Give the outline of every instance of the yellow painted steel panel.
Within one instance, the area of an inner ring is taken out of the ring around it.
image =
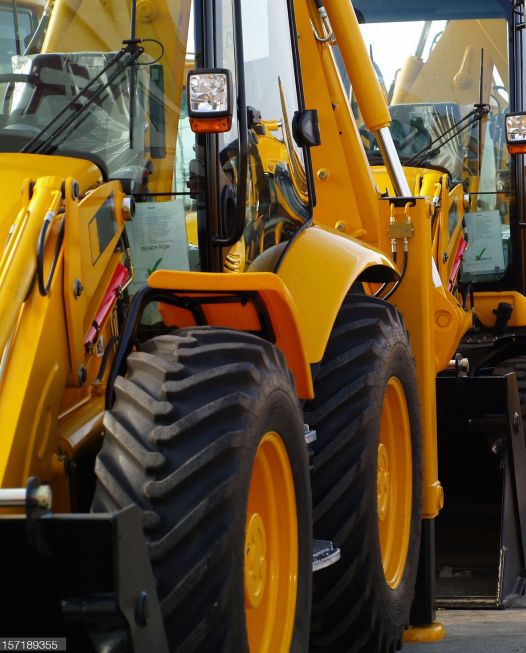
[[[282,350],[286,357],[288,365],[295,377],[298,395],[302,398],[313,398],[313,389],[310,369],[305,351],[304,340],[298,313],[294,300],[283,281],[275,274],[267,272],[258,272],[243,274],[201,273],[159,270],[149,276],[147,282],[151,288],[171,289],[183,296],[190,293],[206,296],[211,293],[248,292],[252,291],[258,293],[265,305],[276,336],[276,346]],[[238,303],[228,304],[228,316],[221,305],[216,307],[210,304],[201,306],[209,324],[220,326],[250,330],[254,329],[253,315],[249,312],[247,321],[245,307]],[[167,307],[166,316],[171,311]]]
[[[321,360],[335,319],[345,296],[349,289],[359,276],[369,268],[377,266],[384,267],[387,279],[393,274],[397,275],[396,267],[382,252],[344,235],[319,225],[304,230],[296,238],[287,252],[279,269],[278,273],[290,291],[298,308],[299,320],[309,362],[316,363]]]

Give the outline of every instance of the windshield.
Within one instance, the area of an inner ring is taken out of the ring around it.
[[[452,183],[461,184],[470,198],[469,209],[464,218],[471,244],[464,258],[461,281],[490,282],[502,279],[510,262],[510,213],[512,209],[512,179],[504,129],[504,115],[510,108],[508,47],[509,41],[505,3],[493,2],[441,3],[440,7],[424,7],[410,0],[400,3],[358,0],[355,4],[365,40],[392,116],[391,133],[403,165],[447,172]],[[477,233],[484,231],[499,235],[498,246],[493,245],[492,255],[488,257],[488,247],[480,259],[469,259],[475,254]],[[373,137],[366,129],[353,101],[365,148],[372,164],[380,164],[379,152]]]
[[[87,158],[98,164],[105,178],[123,178],[132,186],[140,181],[145,159],[144,132],[151,74],[148,68],[161,53],[162,45],[148,42],[154,55],[129,47],[126,53],[121,52],[123,39],[130,38],[130,10],[127,3],[116,2],[111,20],[96,20],[92,3],[76,3],[56,0],[50,22],[48,7],[37,1],[30,5],[10,2],[0,5],[0,36],[6,44],[0,69],[1,129],[0,152],[54,153]],[[100,31],[94,35],[93,26],[100,23]],[[75,15],[72,10],[74,4],[80,4]]]
[[[11,72],[11,60],[12,56],[22,54],[26,48],[37,25],[39,19],[42,13],[42,2],[35,2],[31,4],[23,3],[17,3],[15,9],[12,2],[6,3],[0,3],[0,73]]]

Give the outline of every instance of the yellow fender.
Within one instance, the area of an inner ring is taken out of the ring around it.
[[[200,305],[200,324],[218,326],[261,334],[265,333],[285,355],[289,367],[295,379],[297,393],[300,398],[313,398],[313,390],[311,373],[304,347],[299,318],[294,301],[281,279],[275,274],[268,272],[256,272],[249,274],[234,274],[157,270],[147,278],[147,283],[150,288],[174,291],[174,295]],[[179,328],[197,325],[196,313],[184,305],[177,306],[161,303],[159,309],[166,325]],[[219,303],[209,300],[223,298]]]
[[[300,232],[288,249],[277,274],[266,272],[253,272],[244,274],[205,273],[159,270],[148,277],[147,283],[152,288],[172,290],[176,296],[202,300],[201,314],[206,324],[256,332],[262,329],[261,312],[252,301],[226,301],[226,296],[231,293],[249,296],[255,293],[271,324],[277,347],[283,351],[295,379],[298,396],[306,399],[314,397],[310,365],[321,360],[335,319],[345,296],[351,286],[358,280],[377,282],[397,280],[398,274],[393,263],[382,253],[324,227],[313,226]],[[195,315],[186,308],[161,304],[160,309],[166,324],[181,327],[196,325]],[[223,303],[210,303],[206,300],[215,295],[225,295]]]
[[[310,364],[321,362],[334,323],[345,296],[354,283],[363,281],[380,283],[397,280],[398,276],[397,269],[391,260],[378,250],[352,238],[320,225],[315,225],[301,231],[290,245],[277,272],[287,287],[293,298],[297,308],[300,330],[302,334],[307,358]]]

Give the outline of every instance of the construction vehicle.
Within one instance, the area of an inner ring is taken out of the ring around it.
[[[437,209],[431,217],[432,248],[441,284],[474,319],[470,328],[460,327],[456,361],[448,371],[437,366],[438,447],[440,479],[446,489],[446,505],[437,520],[437,577],[439,603],[448,606],[502,607],[511,604],[524,590],[525,537],[523,451],[513,450],[516,437],[507,439],[524,413],[523,348],[524,263],[523,258],[523,164],[508,149],[506,115],[524,110],[522,90],[522,3],[444,3],[439,7],[409,2],[396,5],[358,1],[355,6],[370,53],[393,120],[391,131],[413,194],[430,196]],[[359,128],[380,189],[389,185],[379,161],[379,149],[357,112]],[[502,375],[516,371],[520,403],[504,390]],[[436,336],[452,325],[435,305]],[[395,48],[384,48],[386,34],[393,32],[403,35]]]
[[[25,6],[38,18],[32,35],[10,37],[18,46],[1,73],[0,171],[3,197],[0,237],[5,246],[0,263],[0,510],[0,546],[5,562],[0,635],[42,641],[61,636],[72,651],[392,652],[406,640],[436,640],[444,635],[435,618],[435,519],[441,539],[443,493],[438,471],[446,478],[445,542],[465,544],[467,518],[504,500],[505,514],[496,527],[496,604],[508,604],[524,590],[524,431],[516,377],[524,329],[521,263],[522,166],[506,155],[504,113],[523,109],[520,91],[521,2],[426,3],[358,0],[356,6],[336,0],[208,0],[50,0],[44,4],[12,1],[0,5],[14,20]],[[372,63],[359,26],[405,19],[421,22],[417,45],[388,89],[376,45]],[[487,565],[447,558],[439,551],[440,580],[464,578]],[[491,485],[503,468],[503,489]],[[467,143],[460,128],[472,119]]]

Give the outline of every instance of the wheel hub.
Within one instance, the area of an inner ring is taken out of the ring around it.
[[[386,446],[382,443],[380,443],[378,449],[378,463],[377,490],[378,512],[378,517],[380,521],[384,521],[387,515],[389,504],[390,478],[389,467],[389,460]]]
[[[245,595],[248,605],[253,608],[258,608],[263,599],[267,572],[267,546],[264,522],[259,513],[253,513],[249,519],[246,532],[245,551]]]
[[[397,377],[391,377],[387,385],[383,402],[380,426],[377,473],[378,521],[382,561],[386,583],[392,589],[396,589],[403,580],[409,547],[412,513],[412,486],[413,482],[412,463],[411,428],[408,408],[403,385]]]
[[[290,651],[295,622],[298,576],[298,535],[294,480],[285,444],[277,432],[269,431],[262,438],[257,449],[253,464],[247,503],[247,516],[244,543],[244,595],[245,613],[249,650],[255,653],[285,653]]]

